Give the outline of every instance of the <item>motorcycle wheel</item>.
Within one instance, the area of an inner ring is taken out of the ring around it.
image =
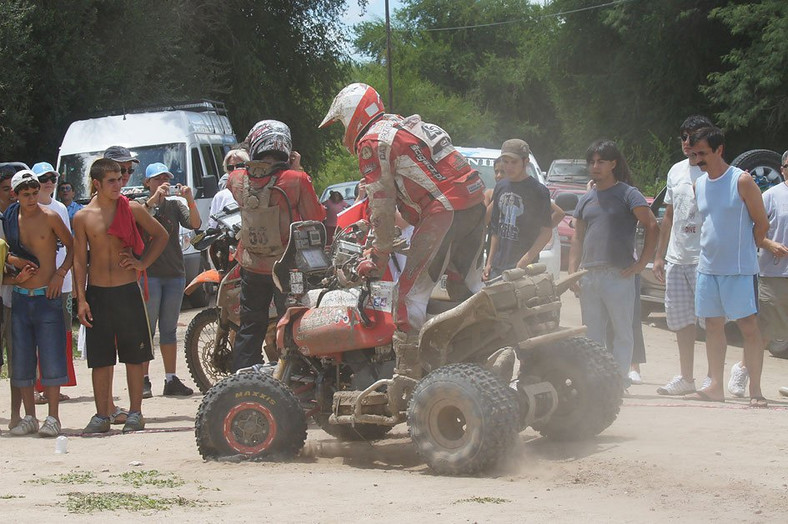
[[[439,474],[460,475],[473,474],[493,468],[511,450],[518,432],[518,407],[514,397],[493,374],[474,364],[453,364],[436,369],[420,381],[413,392],[409,406],[407,419],[411,437],[419,453],[433,470]]]
[[[271,376],[260,373],[247,372],[225,378],[214,386],[203,399],[198,410],[195,422],[195,435],[199,453],[204,459],[241,455],[251,458],[269,458],[278,460],[292,458],[302,449],[306,438],[306,421],[298,400],[286,386]]]
[[[217,348],[216,341],[216,334],[219,327],[219,308],[212,308],[201,311],[193,318],[188,327],[185,337],[185,358],[190,374],[201,393],[206,394],[214,384],[231,373],[231,352],[232,348],[230,343],[231,335],[234,331],[232,326]]]
[[[605,348],[586,338],[577,337],[559,341],[531,352],[526,357],[523,369],[520,374],[521,380],[526,376],[550,382],[558,393],[558,406],[548,421],[534,426],[542,435],[559,441],[579,440],[592,437],[600,433],[614,422],[619,411],[623,392],[622,380],[613,357]]]
[[[355,424],[354,426],[343,424],[333,424],[328,421],[328,415],[317,415],[313,417],[315,421],[325,432],[341,441],[367,441],[378,440],[382,438],[394,428],[390,426],[371,424]]]

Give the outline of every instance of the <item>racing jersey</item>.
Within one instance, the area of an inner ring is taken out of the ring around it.
[[[260,189],[267,185],[270,181],[271,176],[277,177],[270,195],[269,206],[280,206],[279,229],[282,243],[285,247],[289,239],[290,223],[303,220],[310,220],[323,221],[325,217],[325,209],[320,203],[313,187],[311,177],[303,171],[289,170],[283,170],[264,177],[248,177],[246,168],[234,170],[230,175],[226,186],[232,193],[239,206],[243,207],[243,180],[247,176],[251,188]],[[278,257],[265,257],[253,266],[243,268],[256,273],[270,274],[274,263]],[[243,253],[243,243],[239,241],[236,256],[237,260],[244,260]]]
[[[408,223],[415,225],[434,213],[466,209],[482,203],[484,185],[478,174],[452,145],[449,135],[440,126],[422,121],[418,114],[406,118],[388,114],[376,121],[359,141],[357,147],[360,169],[370,203],[371,221],[375,231],[375,246],[380,252],[390,253],[394,235],[395,205]]]

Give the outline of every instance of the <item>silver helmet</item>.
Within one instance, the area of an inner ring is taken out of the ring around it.
[[[267,154],[271,154],[283,161],[288,161],[292,148],[292,141],[289,127],[285,123],[275,120],[263,120],[254,125],[250,131],[245,141],[249,144],[249,154],[252,160],[260,159]]]

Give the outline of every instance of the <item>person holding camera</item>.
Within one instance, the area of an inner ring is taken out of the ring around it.
[[[180,240],[180,226],[190,229],[198,229],[202,223],[190,186],[172,183],[174,176],[164,163],[153,163],[147,167],[144,184],[150,191],[149,197],[138,200],[165,229],[169,236],[167,245],[161,255],[147,268],[147,283],[142,282],[143,290],[147,284],[147,299],[146,305],[151,335],[153,337],[158,322],[160,337],[160,347],[166,375],[163,392],[164,396],[188,396],[193,394],[193,390],[184,385],[176,375],[176,361],[177,351],[176,330],[185,284],[185,269]],[[152,397],[152,386],[148,374],[148,361],[144,365],[144,376],[143,399]],[[147,251],[149,238],[144,238]]]

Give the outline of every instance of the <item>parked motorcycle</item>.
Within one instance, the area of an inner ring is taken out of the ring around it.
[[[325,229],[318,221],[291,224],[290,243],[274,269],[274,281],[287,294],[290,307],[278,323],[276,342],[281,356],[276,366],[255,366],[219,381],[205,396],[196,415],[195,430],[199,453],[207,459],[230,455],[282,458],[294,457],[305,444],[307,417],[311,417],[327,432],[342,440],[372,440],[381,438],[396,425],[406,421],[416,449],[434,471],[444,474],[472,474],[490,469],[509,453],[518,433],[529,425],[554,440],[572,440],[592,437],[607,428],[617,417],[624,387],[614,360],[606,350],[583,336],[584,328],[560,328],[560,296],[580,275],[574,275],[555,283],[542,264],[505,272],[501,279],[461,303],[431,303],[428,309],[433,315],[420,330],[418,343],[395,357],[392,342],[394,327],[392,312],[395,283],[364,280],[354,272],[364,249],[363,232],[349,228],[339,233],[328,255],[325,250]]]

